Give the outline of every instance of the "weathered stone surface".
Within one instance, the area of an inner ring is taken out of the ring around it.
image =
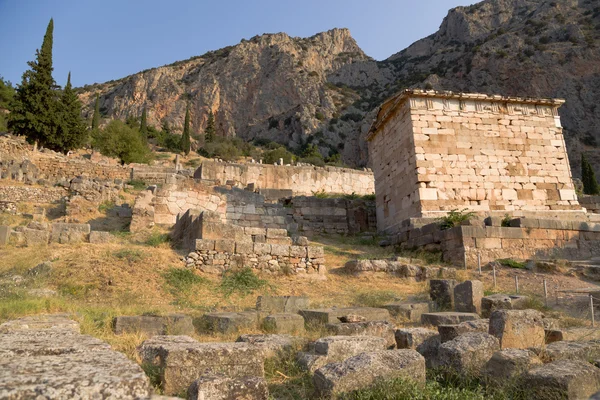
[[[600,370],[587,362],[579,360],[559,360],[532,369],[525,373],[523,377],[523,387],[526,388],[528,398],[539,400],[568,399],[571,400],[587,399],[600,389]]]
[[[0,246],[7,245],[9,242],[11,232],[11,228],[8,226],[0,226]]]
[[[313,378],[313,382],[318,396],[327,397],[349,392],[370,386],[380,379],[403,378],[425,383],[425,359],[415,351],[406,349],[404,350],[389,350],[363,353],[350,358],[342,362],[325,365],[317,370]]]
[[[471,332],[459,336],[452,340],[440,345],[438,351],[437,364],[441,367],[453,368],[458,372],[462,373],[471,371],[479,373],[486,363],[490,360],[494,353],[500,349],[500,345],[497,338],[487,333],[477,333]]]
[[[263,328],[268,332],[286,334],[298,334],[304,332],[304,319],[301,315],[288,313],[283,313],[279,314],[273,314],[266,317],[263,322]]]
[[[189,400],[267,400],[269,395],[267,383],[264,378],[256,377],[231,378],[221,375],[206,375],[194,381],[190,386],[187,392]]]
[[[295,313],[303,309],[308,309],[310,302],[308,297],[304,296],[258,296],[256,304],[256,309],[259,311],[264,311],[276,313]]]
[[[490,317],[489,328],[489,333],[499,339],[502,348],[524,348],[542,346],[545,342],[545,333],[542,321],[542,315],[539,311],[533,310],[497,310],[492,313]]]
[[[297,364],[303,369],[311,373],[313,373],[318,369],[327,364],[328,362],[327,356],[323,355],[316,354],[312,352],[298,352],[296,360]]]
[[[25,228],[24,227],[23,232],[25,239],[25,244],[28,246],[44,245],[48,244],[50,236],[49,232],[45,230],[41,230]]]
[[[205,314],[202,318],[202,322],[203,328],[210,332],[231,333],[239,331],[239,330],[248,328],[252,329],[257,327],[258,323],[258,313],[253,311],[246,312],[218,312]]]
[[[376,336],[384,338],[386,341],[387,348],[395,348],[396,344],[395,333],[395,329],[394,325],[387,321],[369,321],[367,322],[348,323],[328,324],[327,323],[326,328],[332,335],[348,336]]]
[[[108,344],[90,336],[79,334],[78,324],[61,314],[27,317],[0,325],[0,398],[20,399],[39,398],[67,398],[81,399],[104,398],[148,398],[151,392],[150,384],[142,369],[123,354],[113,351]]]
[[[435,335],[426,339],[420,344],[416,347],[416,351],[420,353],[425,359],[427,368],[437,368],[438,350],[441,344],[440,335]]]
[[[234,378],[250,376],[259,377],[264,377],[264,360],[262,350],[248,343],[200,343],[187,336],[156,336],[143,342],[138,351],[142,362],[159,367],[162,372],[160,376],[162,388],[166,394],[175,394],[180,393],[188,388],[192,382],[209,372],[214,373],[221,373],[228,377]]]
[[[384,350],[386,347],[386,340],[380,337],[370,336],[331,336],[323,338],[317,340],[314,345],[314,350],[316,354],[326,355],[330,361],[337,361],[342,360],[362,352]]]
[[[488,318],[492,312],[497,310],[504,309],[525,309],[529,298],[528,296],[518,295],[495,294],[493,295],[486,296],[481,299],[481,315],[486,318]]]
[[[306,339],[296,336],[277,334],[246,334],[239,337],[235,342],[241,342],[248,343],[257,347],[262,351],[264,358],[280,357],[292,351],[306,342]]]
[[[593,360],[600,358],[600,340],[592,340],[590,341],[581,342],[561,341],[548,344],[542,351],[539,348],[531,349],[537,352],[543,359],[553,361],[566,359],[575,360],[582,360],[586,361]]]
[[[491,359],[486,363],[484,371],[486,375],[493,379],[501,382],[510,380],[519,376],[534,366],[541,365],[542,362],[538,356],[532,351],[524,349],[505,349],[495,352]]]
[[[489,329],[489,320],[485,319],[468,321],[455,325],[440,325],[437,327],[440,335],[441,342],[444,343],[451,340],[460,335],[469,332],[479,332],[488,333]]]
[[[454,310],[454,288],[457,283],[455,280],[447,280],[433,279],[429,281],[430,289],[430,297],[434,304],[435,304],[436,310],[441,311]]]
[[[428,339],[439,334],[434,330],[423,328],[403,328],[395,331],[395,338],[396,344],[398,349],[415,349]]]
[[[131,333],[141,333],[148,336],[161,335],[190,335],[195,333],[191,317],[180,314],[172,314],[165,316],[118,316],[113,319],[113,330],[116,334]]]
[[[475,320],[480,319],[479,315],[472,313],[450,312],[436,312],[434,313],[425,313],[421,315],[421,323],[424,325],[438,326],[441,325],[454,325],[458,324],[462,322]]]
[[[89,242],[93,244],[102,244],[109,243],[111,239],[111,235],[110,232],[98,231],[91,231],[89,235]]]
[[[51,226],[51,232],[50,239],[52,242],[56,242],[64,244],[67,243],[77,243],[85,241],[90,233],[91,229],[90,224],[66,223],[53,223]]]
[[[421,314],[429,312],[429,303],[394,303],[392,304],[388,304],[381,307],[388,310],[392,316],[396,316],[401,317],[411,322],[421,322]]]
[[[351,314],[358,315],[365,317],[367,321],[378,321],[390,319],[390,315],[388,310],[381,308],[359,307],[353,307],[351,308],[339,308],[323,309],[301,310],[298,313],[303,316],[307,325],[321,325],[341,322],[338,319],[339,317]]]
[[[459,312],[468,312],[481,314],[481,301],[484,295],[484,291],[483,282],[476,280],[470,280],[457,284],[454,288],[454,296],[455,310]]]

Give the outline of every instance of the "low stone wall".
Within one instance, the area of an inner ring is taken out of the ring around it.
[[[583,196],[579,196],[578,198],[579,202],[582,207],[586,208],[587,212],[591,213],[600,214],[600,196],[589,196],[585,195]]]
[[[194,170],[182,169],[178,169],[175,167],[166,167],[142,165],[136,165],[131,170],[131,179],[133,180],[142,181],[148,184],[164,184],[168,183],[173,179],[173,175],[177,175],[181,178],[192,177],[194,173]]]
[[[318,192],[365,195],[374,193],[374,180],[372,172],[332,167],[294,166],[283,166],[277,165],[228,163],[212,161],[206,161],[195,171],[194,178],[205,180],[218,181],[222,184],[229,182],[237,182],[244,186],[254,184],[256,188],[265,189],[291,189],[295,195],[311,195]]]
[[[41,203],[46,204],[59,202],[68,196],[68,189],[61,187],[41,187],[4,185],[0,185],[0,202],[8,202],[15,203],[20,202]]]
[[[90,161],[73,159],[73,160],[53,158],[44,158],[40,157],[32,161],[37,167],[39,172],[38,179],[45,179],[51,182],[57,182],[65,179],[68,180],[78,176],[94,177],[103,180],[109,180],[120,179],[124,181],[129,181],[131,174],[131,168],[127,166],[102,165],[94,163]]]

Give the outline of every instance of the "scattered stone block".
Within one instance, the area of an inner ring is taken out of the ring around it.
[[[339,361],[360,353],[362,352],[384,350],[386,347],[386,340],[380,337],[368,336],[332,336],[323,338],[317,340],[314,345],[315,354],[326,355],[330,361]]]
[[[468,312],[480,314],[481,312],[481,301],[484,295],[484,291],[483,282],[476,280],[469,280],[458,284],[454,288],[454,296],[455,310],[459,312]]]
[[[338,323],[339,322],[338,318],[350,314],[359,315],[365,317],[367,321],[375,321],[388,320],[391,318],[388,310],[381,308],[359,307],[354,307],[352,308],[339,308],[323,309],[301,310],[298,313],[303,316],[307,325],[322,325],[334,323]]]
[[[371,386],[378,380],[387,379],[404,378],[424,383],[426,371],[424,358],[414,350],[387,350],[383,351],[362,353],[339,363],[334,363],[323,366],[316,371],[313,380],[317,396],[322,397],[330,397]]]
[[[80,333],[80,328],[79,323],[70,319],[69,315],[64,313],[59,313],[57,314],[41,314],[33,316],[24,317],[14,320],[8,321],[0,325],[0,334],[10,333],[22,331],[55,331]]]
[[[111,239],[111,235],[109,232],[101,231],[91,231],[89,237],[89,242],[93,244],[102,244],[109,243]]]
[[[315,371],[328,363],[327,356],[323,355],[316,354],[311,352],[298,352],[296,360],[297,363],[302,369],[314,374]]]
[[[497,310],[492,313],[490,317],[489,328],[489,333],[499,339],[502,348],[517,348],[521,349],[542,346],[545,342],[545,333],[542,320],[543,316],[539,311],[533,310]]]
[[[385,338],[387,348],[396,348],[395,329],[394,325],[387,321],[369,321],[367,322],[346,323],[332,324],[327,324],[326,328],[332,335],[345,336],[375,336]]]
[[[113,330],[115,334],[132,333],[141,333],[151,337],[157,335],[190,335],[196,333],[192,322],[192,318],[188,316],[179,314],[172,314],[165,316],[118,316],[113,319]]]
[[[190,386],[187,392],[189,400],[267,400],[269,395],[267,381],[263,378],[255,377],[231,378],[221,375],[206,375],[194,381]]]
[[[47,245],[49,241],[50,235],[49,231],[43,230],[32,229],[28,228],[24,228],[23,231],[26,246]]]
[[[256,377],[264,377],[264,360],[262,350],[248,343],[200,343],[187,336],[156,336],[143,342],[138,351],[143,363],[158,367],[162,371],[160,375],[160,382],[165,394],[171,395],[183,392],[196,380],[208,373],[219,373],[231,378]]]
[[[562,341],[554,342],[549,344],[542,350],[539,348],[531,349],[539,353],[540,357],[546,360],[552,361],[568,359],[571,360],[582,360],[586,361],[598,359],[600,358],[600,341],[594,340],[581,342]]]
[[[258,322],[258,313],[254,311],[249,311],[247,312],[218,312],[205,314],[202,318],[202,324],[205,329],[210,332],[229,333],[233,333],[243,329],[253,329],[257,328]]]
[[[460,373],[476,372],[479,373],[496,351],[500,350],[500,345],[498,339],[490,334],[472,332],[461,335],[450,341],[441,344],[438,349],[437,366],[445,368],[451,368]]]
[[[268,332],[286,334],[295,334],[304,332],[304,319],[301,315],[288,313],[283,313],[279,314],[273,314],[266,317],[263,322],[263,328]]]
[[[481,299],[481,315],[486,318],[490,316],[493,311],[504,309],[522,309],[526,308],[526,304],[529,300],[528,296],[499,294],[493,294],[495,295],[486,296]]]
[[[50,239],[51,241],[63,244],[72,243],[79,243],[85,241],[89,235],[91,231],[91,227],[89,224],[67,223],[53,223],[51,226],[51,234]]]
[[[382,306],[389,311],[392,316],[396,317],[400,317],[407,320],[411,322],[421,322],[421,314],[429,312],[429,303],[394,303]]]
[[[430,287],[430,297],[434,304],[435,304],[436,310],[440,311],[453,310],[454,308],[454,288],[457,282],[454,280],[449,280],[433,279],[429,281]]]
[[[465,333],[472,332],[479,332],[488,333],[489,329],[489,320],[485,319],[481,319],[479,320],[468,321],[455,325],[440,325],[437,327],[440,335],[440,339],[442,343],[452,340],[458,336]]]
[[[403,328],[395,331],[395,338],[396,344],[398,349],[415,349],[428,339],[439,334],[436,331],[424,328]]]
[[[486,364],[484,370],[485,375],[499,382],[505,382],[516,378],[533,367],[542,364],[541,360],[533,351],[525,349],[505,349],[496,352]]]
[[[306,340],[300,337],[282,334],[246,334],[239,337],[236,342],[248,343],[257,347],[262,351],[264,358],[269,358],[280,357],[293,351],[295,348],[300,346],[306,342]]]
[[[526,389],[528,398],[539,400],[564,399],[574,400],[587,399],[600,389],[600,369],[584,361],[578,360],[560,360],[537,367],[533,368],[524,374],[523,379],[523,387]]]
[[[437,312],[433,313],[425,313],[421,315],[421,323],[424,325],[436,326],[443,325],[456,325],[462,322],[475,320],[480,319],[479,315],[474,313],[454,312]]]
[[[256,308],[258,311],[262,311],[278,313],[296,313],[300,310],[308,308],[310,303],[309,298],[305,296],[258,296],[256,304]]]
[[[11,228],[8,226],[0,226],[0,246],[8,245],[11,233]]]

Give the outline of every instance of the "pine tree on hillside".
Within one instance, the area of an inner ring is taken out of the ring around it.
[[[142,111],[140,127],[140,132],[142,139],[146,144],[148,140],[147,115],[147,111],[145,106]]]
[[[215,137],[215,121],[213,113],[211,109],[209,112],[207,124],[205,131],[205,141],[209,143],[214,141]]]
[[[78,148],[84,145],[87,140],[87,135],[86,126],[81,114],[81,104],[76,94],[72,88],[70,71],[69,73],[67,83],[60,98],[58,109],[58,115],[59,119],[57,133],[54,147],[63,152]]]
[[[181,146],[182,150],[186,156],[189,155],[191,149],[190,132],[190,119],[189,104],[186,109],[186,113],[185,117],[184,126],[181,142]]]
[[[99,96],[100,95],[96,94],[95,105],[94,110],[91,127],[92,131],[97,131],[99,128],[100,117],[99,100]]]
[[[41,49],[36,51],[36,60],[28,63],[30,69],[24,72],[21,83],[18,87],[9,108],[11,112],[9,116],[8,128],[17,134],[26,136],[28,141],[32,143],[37,142],[50,148],[57,149],[56,142],[60,143],[56,136],[58,123],[56,112],[58,104],[57,99],[56,85],[52,75],[53,20],[51,18],[46,31]]]
[[[581,161],[581,165],[582,171],[581,171],[583,186],[583,190],[584,194],[591,195],[596,195],[600,194],[600,186],[596,180],[595,173],[591,165],[583,153],[582,154]]]

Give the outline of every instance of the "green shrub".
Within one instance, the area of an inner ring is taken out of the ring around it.
[[[171,268],[162,275],[165,281],[170,287],[176,291],[181,291],[185,292],[195,285],[200,284],[206,282],[206,279],[197,275],[190,269]]]
[[[139,180],[131,180],[126,183],[131,186],[132,186],[134,190],[139,191],[146,189],[148,186],[145,181]]]
[[[263,154],[263,161],[267,164],[271,164],[278,163],[280,158],[284,158],[283,159],[284,164],[291,164],[295,158],[294,155],[282,146],[277,147],[277,148],[267,151]]]
[[[252,293],[257,290],[265,287],[268,283],[267,281],[259,278],[248,266],[239,270],[229,270],[224,273],[220,287],[226,296],[229,296],[234,293],[238,293],[244,296]]]
[[[526,263],[517,261],[509,258],[505,259],[501,259],[497,260],[501,265],[512,268],[519,269],[526,269]]]
[[[123,259],[128,261],[130,263],[140,261],[145,257],[144,253],[138,250],[134,249],[123,249],[113,252],[113,256],[119,259]]]
[[[512,218],[511,218],[509,214],[505,214],[501,222],[501,226],[504,227],[510,227],[510,222]]]
[[[447,215],[438,219],[441,224],[441,229],[444,230],[452,228],[458,226],[463,222],[468,220],[472,218],[475,214],[474,212],[467,212],[466,208],[462,210],[455,209],[451,210]]]
[[[164,243],[168,243],[170,241],[170,237],[168,234],[164,234],[157,232],[152,232],[150,236],[146,239],[144,243],[149,246],[153,247],[157,247]]]
[[[98,130],[93,136],[93,146],[106,156],[119,158],[122,164],[135,163],[149,163],[152,158],[151,152],[143,140],[139,131],[118,120],[113,120],[102,130]]]
[[[106,213],[107,212],[115,207],[115,205],[114,201],[103,201],[98,207],[98,211],[102,213]]]

